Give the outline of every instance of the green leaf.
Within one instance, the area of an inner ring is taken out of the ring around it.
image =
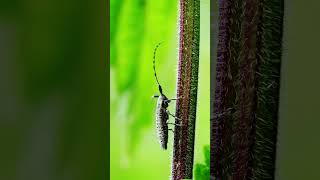
[[[194,172],[194,176],[195,180],[209,180],[210,178],[210,147],[209,145],[205,145],[203,149],[205,160],[205,164],[197,163],[195,166]]]

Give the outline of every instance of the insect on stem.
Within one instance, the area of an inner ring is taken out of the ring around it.
[[[156,46],[154,50],[153,57],[153,65],[154,75],[159,88],[160,95],[156,95],[152,97],[157,98],[158,98],[156,109],[156,126],[159,142],[162,149],[167,149],[168,135],[168,131],[173,129],[168,129],[168,124],[173,124],[168,122],[169,116],[169,115],[175,118],[175,119],[179,119],[169,112],[167,108],[168,108],[169,104],[172,100],[177,100],[176,98],[168,99],[164,94],[156,73],[155,60],[156,62],[156,54],[157,50],[161,44],[161,42],[156,45]]]

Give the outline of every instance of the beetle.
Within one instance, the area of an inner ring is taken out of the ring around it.
[[[167,108],[168,108],[169,104],[172,100],[178,100],[176,99],[168,99],[164,93],[163,94],[162,88],[158,80],[156,72],[155,63],[156,56],[156,52],[158,48],[161,44],[161,43],[157,44],[154,50],[153,59],[153,66],[154,74],[158,87],[160,94],[161,95],[154,95],[153,98],[158,98],[156,109],[156,126],[157,134],[161,148],[164,150],[168,149],[167,148],[168,138],[168,131],[170,130],[174,131],[173,130],[168,128],[168,124],[173,124],[179,126],[181,126],[173,123],[169,123],[169,115],[173,116],[176,119],[181,120],[172,114],[171,114]]]

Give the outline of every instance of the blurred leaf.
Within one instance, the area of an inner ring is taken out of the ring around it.
[[[111,67],[115,65],[117,58],[116,53],[117,55],[117,50],[115,46],[115,40],[117,35],[118,29],[119,19],[121,11],[122,6],[123,4],[123,0],[111,0],[110,5],[110,57],[110,65]]]
[[[204,147],[204,151],[205,163],[209,168],[210,166],[210,146],[208,145]]]
[[[210,178],[210,146],[208,145],[206,146],[205,146],[203,150],[205,159],[205,164],[202,164],[198,163],[195,165],[194,174],[195,180],[209,180]]]
[[[145,29],[145,0],[131,0],[129,1],[125,1],[123,5],[123,10],[119,18],[119,27],[117,31],[116,44],[116,49],[117,55],[113,55],[117,58],[116,60],[116,79],[117,87],[119,92],[122,93],[127,90],[136,83],[137,75],[139,71],[140,59],[140,51],[142,47],[143,40],[143,36]]]
[[[117,34],[116,34],[117,32],[119,20],[120,15],[122,6],[123,4],[123,0],[111,0],[110,3],[110,43],[112,44]]]

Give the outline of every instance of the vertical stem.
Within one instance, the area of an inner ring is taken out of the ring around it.
[[[278,113],[279,89],[282,38],[283,8],[283,0],[219,0],[220,19],[219,28],[219,37],[216,73],[216,86],[213,107],[213,113],[211,117],[211,177],[215,179],[274,179],[275,160]]]
[[[180,23],[179,56],[178,71],[177,94],[178,99],[176,105],[176,117],[180,118],[176,120],[176,124],[180,124],[183,126],[176,126],[174,136],[173,158],[172,165],[172,179],[175,180],[187,178],[192,178],[193,167],[194,147],[195,126],[196,114],[197,96],[198,78],[199,56],[200,25],[200,0],[180,0]]]
[[[217,56],[216,75],[216,85],[214,107],[214,116],[210,118],[211,132],[211,145],[210,152],[211,150],[210,167],[211,171],[210,172],[211,177],[219,177],[221,172],[223,172],[221,163],[223,146],[222,135],[222,129],[224,129],[226,120],[227,119],[223,112],[225,112],[226,108],[227,100],[225,95],[230,85],[228,82],[228,65],[230,62],[230,40],[231,18],[231,8],[232,2],[229,0],[220,0],[219,3],[219,36]]]
[[[284,8],[284,0],[260,0],[258,8],[259,14],[258,19],[256,47],[257,45],[257,60],[258,64],[256,70],[257,77],[256,80],[256,99],[257,103],[256,108],[256,116],[254,138],[255,136],[255,143],[252,150],[253,157],[252,168],[252,179],[274,179],[276,152],[278,118],[279,96],[282,47],[283,22]]]
[[[257,25],[256,21],[257,5],[258,0],[245,0],[243,6],[243,14],[244,14],[242,26],[244,38],[243,41],[243,58],[239,60],[239,80],[240,86],[239,93],[239,113],[237,117],[237,121],[235,125],[235,159],[235,171],[233,174],[233,179],[238,180],[247,179],[251,176],[252,162],[251,154],[252,152],[252,147],[254,140],[253,132],[255,128],[255,118],[256,102],[255,95],[256,97],[255,77],[256,79],[255,73],[257,65],[256,58],[256,51],[255,40]]]

